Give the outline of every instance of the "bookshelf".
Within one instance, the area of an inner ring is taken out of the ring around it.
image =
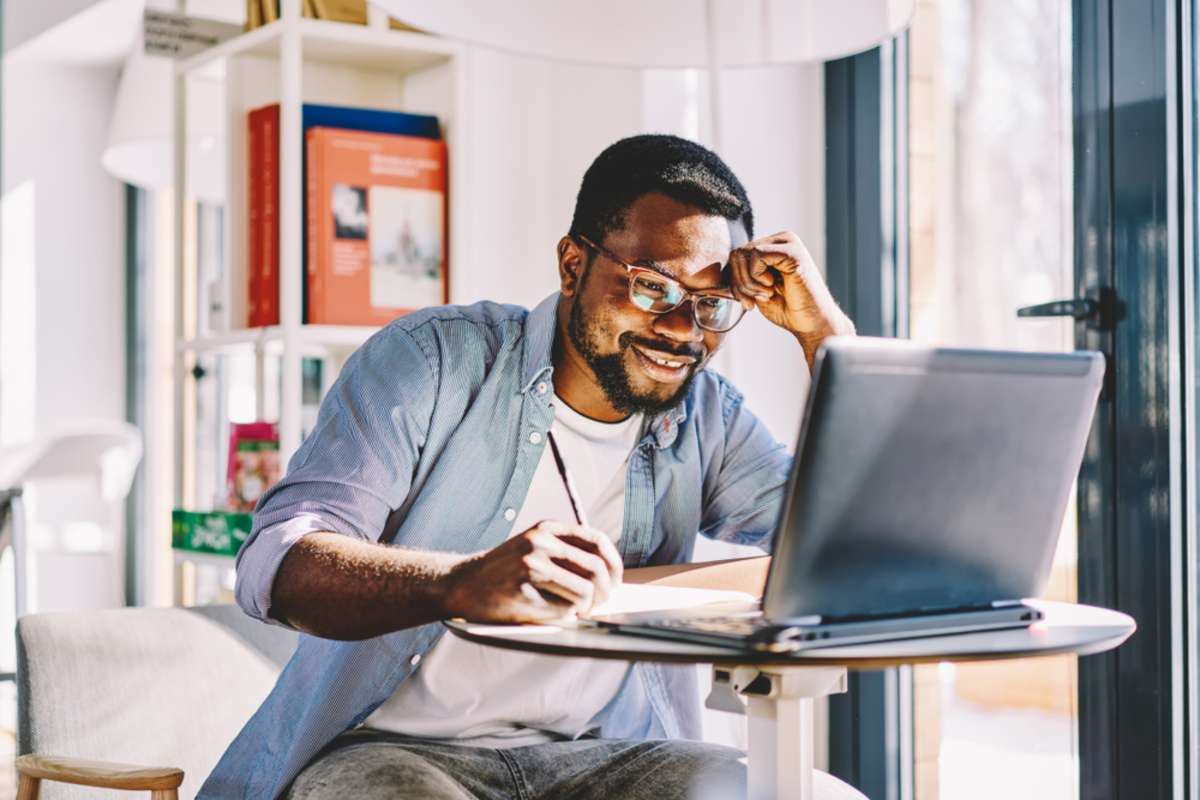
[[[302,18],[300,0],[281,0],[281,18],[176,63],[175,76],[175,178],[174,221],[175,225],[174,508],[210,510],[224,480],[220,430],[229,422],[226,398],[202,382],[220,359],[253,360],[254,417],[279,424],[281,462],[285,464],[301,443],[304,430],[304,359],[320,360],[320,394],[325,392],[348,355],[378,329],[371,327],[303,324],[303,148],[300,111],[304,103],[354,106],[437,115],[449,154],[449,254],[462,253],[462,209],[466,118],[463,54],[460,45],[433,36],[378,27]],[[279,325],[247,328],[247,111],[269,103],[280,104],[279,199]],[[216,210],[220,228],[218,277],[213,278],[197,254],[205,233],[197,230],[202,216],[192,186],[199,182],[188,162],[188,116],[197,112],[191,97],[216,90],[223,100],[224,200]],[[176,550],[176,602],[202,600],[180,583],[192,583],[198,566],[232,565],[231,557],[196,557]],[[215,425],[219,433],[206,438],[199,433]]]

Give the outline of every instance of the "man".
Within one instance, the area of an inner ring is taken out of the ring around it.
[[[237,601],[251,615],[306,632],[271,695],[231,745],[200,794],[213,797],[617,798],[690,796],[694,788],[723,786],[723,798],[745,790],[736,750],[684,740],[700,738],[694,668],[550,658],[489,649],[444,636],[438,621],[452,616],[487,622],[550,620],[601,601],[622,580],[690,560],[695,534],[766,547],[791,461],[726,381],[703,367],[748,308],[794,334],[809,365],[826,335],[853,333],[800,240],[789,232],[754,240],[752,207],[739,181],[715,154],[678,137],[647,135],[621,140],[604,151],[585,173],[570,231],[556,247],[561,289],[532,311],[489,303],[428,309],[397,319],[352,356],[322,406],[317,425],[290,463],[288,474],[258,504],[254,532],[238,556]],[[551,430],[574,474],[592,527],[569,524],[571,510],[546,445]],[[781,356],[781,369],[800,369],[798,353]]]

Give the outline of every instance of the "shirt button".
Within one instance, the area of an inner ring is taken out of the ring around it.
[[[516,512],[513,508],[509,508],[504,511],[503,516],[505,520],[511,522],[516,518]]]
[[[530,434],[529,439],[530,443],[535,444],[539,444],[542,440],[542,433],[535,431]]]
[[[410,665],[414,668],[418,666],[422,658],[421,654],[414,654],[409,661]]]
[[[536,387],[539,394],[545,394],[548,388],[546,382],[539,382]]]

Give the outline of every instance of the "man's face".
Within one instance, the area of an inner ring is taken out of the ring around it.
[[[694,374],[702,369],[727,335],[700,328],[694,318],[690,299],[666,314],[652,314],[634,305],[629,298],[629,276],[626,268],[606,255],[586,247],[586,263],[577,283],[563,277],[564,294],[575,293],[566,329],[572,345],[589,366],[609,402],[622,413],[657,412],[673,406],[681,398]],[[599,245],[628,264],[657,270],[692,291],[729,288],[722,270],[732,248],[747,241],[742,227],[719,216],[711,216],[658,193],[641,196],[627,209],[624,229],[611,232]]]

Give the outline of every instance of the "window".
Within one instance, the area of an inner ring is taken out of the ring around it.
[[[1072,180],[1071,4],[1066,1],[995,3],[966,0],[920,0],[910,32],[909,112],[910,332],[914,340],[941,345],[1038,350],[1073,350],[1074,330],[1072,319],[1017,319],[1018,307],[1074,296]],[[1078,796],[1077,674],[1075,657],[930,666],[914,668],[915,798],[1066,798]],[[1073,601],[1077,595],[1075,500],[1070,502],[1045,597]]]

